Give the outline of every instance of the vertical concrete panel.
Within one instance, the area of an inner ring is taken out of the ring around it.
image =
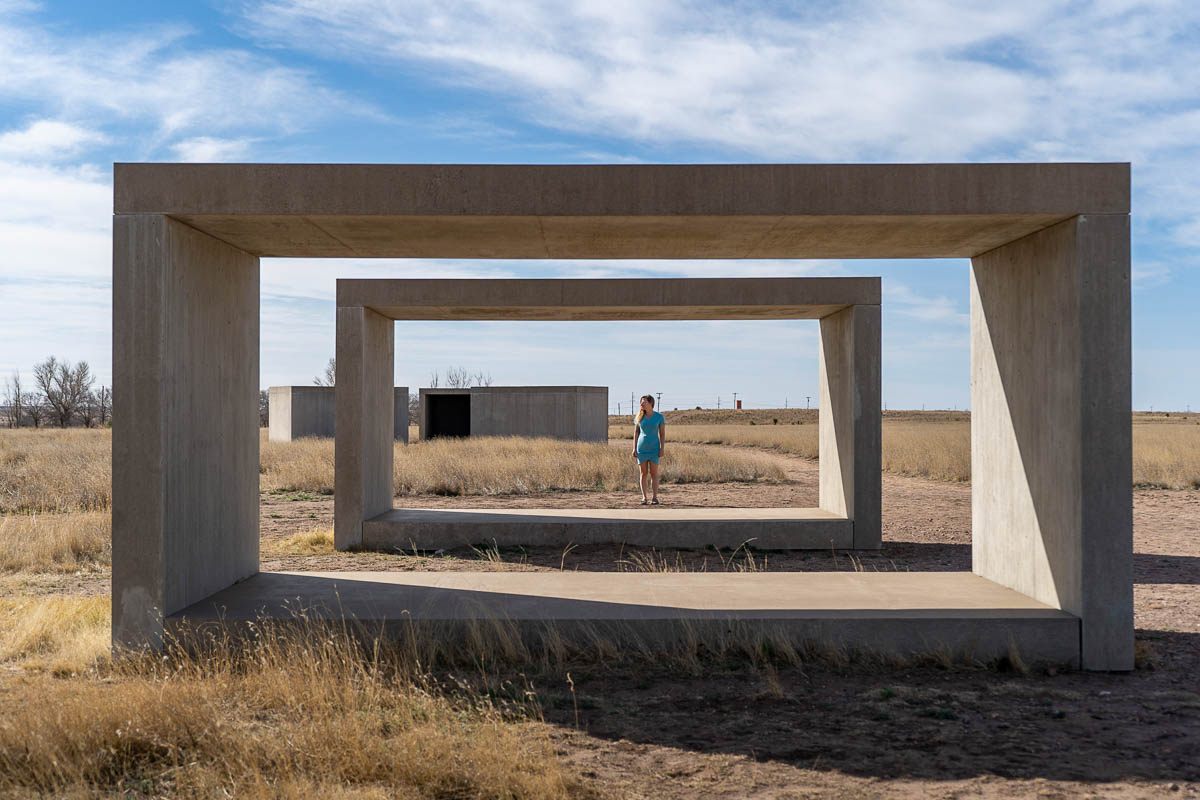
[[[114,421],[113,508],[113,641],[118,647],[160,643],[164,617],[258,571],[258,258],[159,215],[119,215],[114,218],[114,398],[125,410]]]
[[[608,437],[608,388],[579,387],[576,396],[576,410],[575,433],[578,440],[585,441],[606,442]]]
[[[1082,617],[1082,666],[1092,669],[1132,668],[1130,369],[1127,217],[1074,218],[972,259],[971,276],[973,569],[977,574]]]
[[[853,446],[854,500],[854,542],[857,549],[879,549],[882,545],[881,534],[881,310],[879,305],[858,305],[853,307],[854,387],[854,442]]]
[[[881,336],[880,307],[875,305],[855,305],[820,320],[819,377],[819,503],[821,508],[853,519],[855,548],[873,549],[881,547],[881,388]]]
[[[290,386],[271,386],[269,392],[268,440],[284,442],[291,441],[293,437],[292,412],[292,395]]]
[[[408,387],[394,387],[394,439],[407,444],[409,440],[409,396]]]
[[[307,436],[324,437],[333,437],[335,432],[335,389],[331,387],[307,386],[289,386],[291,400],[291,438],[299,438]]]
[[[818,364],[819,374],[818,400],[819,404],[819,508],[853,519],[854,474],[852,461],[854,404],[853,399],[853,308],[848,308],[820,320]]]
[[[336,340],[337,376],[335,442],[335,545],[339,551],[362,545],[362,520],[390,511],[393,495],[393,444],[395,432],[394,385],[394,323],[376,312],[360,307],[339,307],[337,311]]]

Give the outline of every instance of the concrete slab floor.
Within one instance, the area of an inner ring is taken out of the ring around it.
[[[987,658],[1003,655],[1015,644],[1025,657],[1071,663],[1078,660],[1079,619],[970,573],[773,573],[393,572],[267,572],[230,587],[168,618],[169,630],[221,621],[233,624],[269,618],[288,620],[304,609],[308,620],[347,619],[398,630],[416,621],[467,625],[479,619],[510,620],[520,625],[619,625],[622,631],[641,631],[652,637],[667,636],[692,624],[738,624],[881,651],[929,652],[942,647]]]
[[[820,508],[675,508],[667,506],[639,505],[627,508],[581,509],[394,509],[363,522],[363,546],[369,549],[434,550],[484,543],[499,546],[567,546],[571,544],[624,543],[643,547],[736,548],[748,543],[759,549],[846,549],[854,547],[853,521]]]

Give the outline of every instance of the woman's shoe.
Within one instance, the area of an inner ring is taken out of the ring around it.
[[[648,500],[645,498],[643,498],[640,503],[640,505],[646,505],[648,504]]]
[[[654,498],[651,500],[651,504],[655,505],[659,505],[660,503],[658,498]]]

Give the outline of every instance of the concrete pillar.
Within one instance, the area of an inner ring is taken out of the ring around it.
[[[854,305],[820,320],[819,373],[819,504],[821,508],[852,519],[854,523],[854,545],[856,549],[879,549],[881,545],[881,321],[879,305]]]
[[[972,259],[971,273],[971,331],[973,572],[1081,617],[1081,664],[1089,670],[1127,670],[1133,668],[1131,372],[1129,218],[1123,215],[1078,216]]]
[[[163,215],[115,215],[114,220],[113,291],[114,406],[121,408],[113,424],[113,503],[112,638],[115,647],[159,646],[165,617],[259,571],[258,485],[259,259]]]
[[[394,322],[365,307],[338,307],[336,327],[337,389],[335,393],[335,547],[340,550],[362,546],[362,521],[392,509],[393,495],[393,440],[395,424],[394,397]]]

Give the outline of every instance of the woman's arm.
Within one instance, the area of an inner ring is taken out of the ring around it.
[[[635,421],[634,426],[633,440],[633,444],[632,451],[636,457],[637,451],[637,443],[638,437],[640,433],[640,429],[637,423]]]
[[[665,456],[666,432],[665,422],[659,425],[659,430],[660,458]]]

